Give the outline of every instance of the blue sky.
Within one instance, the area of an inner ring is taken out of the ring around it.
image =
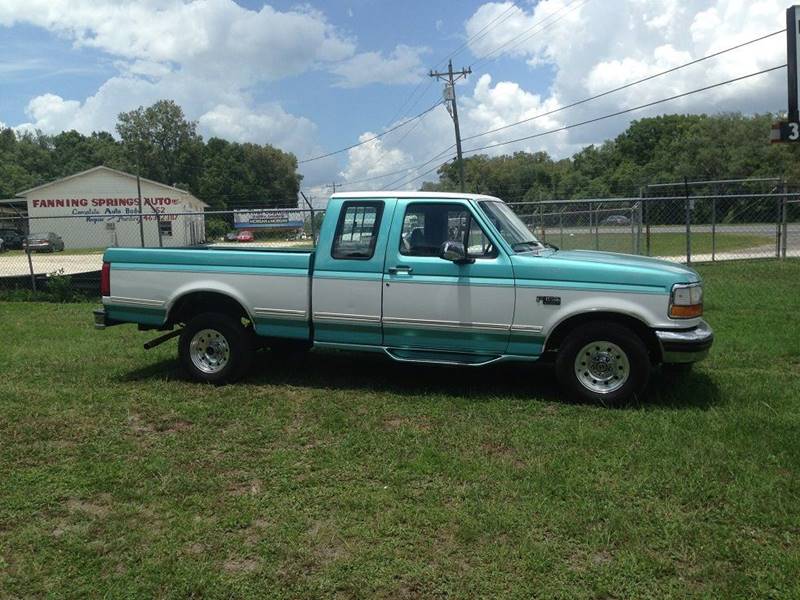
[[[40,129],[49,133],[74,128],[86,133],[96,129],[113,130],[116,113],[165,97],[177,100],[206,136],[274,144],[304,158],[350,145],[432,105],[441,97],[441,83],[430,83],[426,71],[469,42],[454,58],[454,67],[476,65],[475,73],[458,88],[464,135],[478,133],[523,119],[782,27],[784,6],[776,0],[558,0],[492,2],[439,0],[398,2],[374,0],[291,2],[234,2],[230,0],[150,0],[131,4],[109,0],[5,0],[0,6],[0,122],[19,129]],[[302,165],[306,187],[321,189],[325,181],[343,184],[377,176],[369,185],[379,186],[395,179],[385,174],[407,169],[409,188],[420,184],[418,166],[453,141],[452,121],[440,106],[419,123],[331,158]],[[786,59],[781,36],[596,102],[474,141],[483,144],[554,129],[570,123],[778,64]],[[491,151],[546,150],[559,158],[620,133],[632,118],[663,112],[774,111],[785,108],[785,74],[775,73],[645,112]],[[415,90],[414,105],[406,101]]]

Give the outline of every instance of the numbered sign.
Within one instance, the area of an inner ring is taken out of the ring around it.
[[[773,143],[785,143],[800,142],[800,123],[783,121],[773,124],[770,141]]]

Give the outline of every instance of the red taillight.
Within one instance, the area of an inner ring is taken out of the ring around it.
[[[103,297],[110,296],[110,263],[104,262],[102,266],[101,273],[100,292]]]

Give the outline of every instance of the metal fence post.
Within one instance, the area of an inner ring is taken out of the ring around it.
[[[782,224],[783,216],[783,196],[779,196],[776,200],[776,258],[781,258],[781,250],[783,245],[782,240],[783,228]],[[778,187],[779,193],[783,194],[783,181],[781,180]]]
[[[686,258],[687,264],[691,264],[691,210],[689,194],[688,178],[684,176],[685,206],[685,225],[686,247]]]
[[[645,199],[644,202],[645,228],[645,235],[646,255],[651,257],[651,230],[649,212],[650,214],[650,204],[649,200]]]
[[[641,186],[639,189],[639,201],[637,205],[636,218],[636,240],[635,244],[636,250],[635,254],[640,255],[641,253],[641,236],[642,230],[643,208],[643,189]]]
[[[595,210],[596,212],[594,216],[595,238],[595,250],[600,250],[599,243],[599,220],[600,216],[599,209],[599,203]],[[592,209],[590,203],[590,214]]]
[[[782,227],[781,248],[781,258],[785,259],[787,254],[788,222],[788,207],[787,196],[782,196],[782,211],[781,222]]]
[[[539,207],[540,216],[541,224],[541,228],[542,242],[546,242],[546,236],[545,219],[544,206],[540,204]]]
[[[716,206],[717,198],[719,192],[717,184],[714,187],[714,197],[712,198],[711,219],[711,245],[712,263],[716,258],[716,222],[717,210]]]
[[[31,280],[31,284],[33,292],[37,291],[36,279],[32,261],[30,248],[26,244],[26,252]]]
[[[564,230],[563,217],[563,213],[566,207],[562,207],[562,208],[559,213],[560,240],[560,247],[563,248],[564,246]]]
[[[633,254],[636,254],[636,237],[635,233],[636,233],[635,205],[630,208],[631,237],[632,251]]]

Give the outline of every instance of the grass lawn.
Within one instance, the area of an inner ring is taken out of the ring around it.
[[[702,267],[707,280],[707,316],[719,336],[709,359],[685,377],[656,374],[647,401],[614,410],[560,400],[549,368],[510,365],[484,369],[454,369],[398,365],[370,355],[312,354],[299,361],[263,352],[253,375],[239,385],[217,388],[187,382],[176,368],[174,341],[146,353],[140,345],[152,336],[129,326],[98,332],[91,329],[91,305],[0,303],[3,343],[0,388],[0,597],[63,596],[145,597],[430,598],[800,597],[800,310],[800,262],[753,262]]]
[[[716,233],[716,252],[718,253],[762,246],[774,243],[774,237],[763,235],[744,233]],[[651,232],[651,256],[676,256],[685,255],[686,249],[685,233],[676,232],[655,232]],[[595,249],[595,237],[593,233],[564,234],[562,243],[562,237],[557,230],[547,231],[547,241],[565,249]],[[615,232],[599,231],[599,249],[603,251],[630,253],[634,251],[631,231]],[[691,236],[693,254],[712,253],[712,237],[710,232],[693,232]],[[646,250],[645,233],[641,237],[642,253]]]

